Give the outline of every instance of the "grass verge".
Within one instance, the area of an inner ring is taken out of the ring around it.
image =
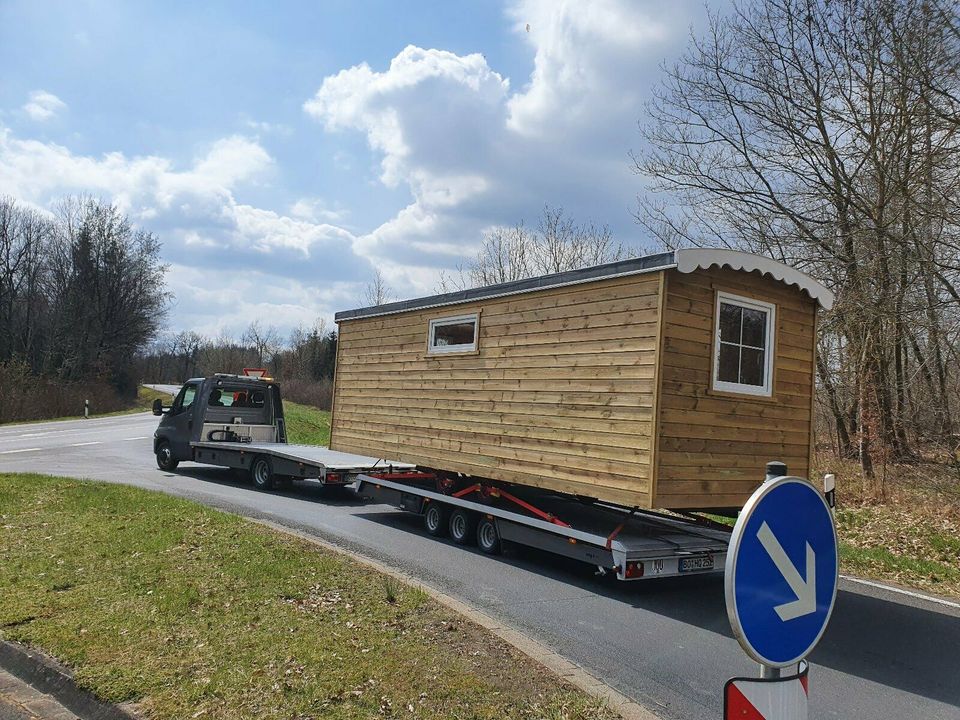
[[[956,470],[939,461],[887,466],[872,480],[865,479],[856,463],[821,457],[822,472],[837,473],[837,527],[840,544],[841,573],[890,582],[949,597],[960,598],[960,479]]]
[[[41,648],[72,667],[80,684],[110,702],[137,701],[141,711],[150,718],[556,718],[608,718],[614,715],[595,700],[567,686],[515,650],[431,600],[422,590],[403,585],[338,555],[239,518],[194,503],[135,488],[34,475],[0,475],[0,545],[5,551],[0,569],[0,635]]]
[[[330,437],[330,412],[284,400],[283,405],[289,443],[328,446]]]
[[[815,475],[821,478],[824,471],[837,474],[837,498],[836,521],[839,543],[840,571],[845,574],[888,582],[960,599],[960,477],[957,470],[942,462],[923,462],[907,465],[895,465],[885,468],[885,476],[867,480],[854,462],[821,457],[822,470]],[[708,514],[709,519],[732,526],[735,520]]]

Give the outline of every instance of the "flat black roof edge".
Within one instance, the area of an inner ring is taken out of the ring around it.
[[[545,289],[670,268],[676,265],[675,253],[671,251],[608,263],[587,268],[568,271],[453,292],[339,312],[335,314],[335,322],[399,313],[419,309],[459,304],[485,299],[529,292]]]

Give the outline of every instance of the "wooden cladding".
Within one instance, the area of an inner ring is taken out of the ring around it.
[[[806,475],[810,445],[815,303],[797,289],[752,273],[715,269],[687,274],[665,270],[441,307],[340,321],[331,448],[507,482],[537,486],[643,507],[739,507],[763,478],[764,464],[772,458],[785,461],[793,474]],[[716,295],[721,291],[776,305],[772,398],[711,391]],[[478,316],[475,351],[449,354],[429,352],[431,321]]]
[[[592,496],[602,490],[605,498],[632,505],[649,505],[652,414],[661,274],[652,273],[440,308],[341,322],[331,447],[336,449],[407,461],[434,468]],[[425,346],[431,321],[451,315],[464,316],[481,311],[476,353],[448,356],[426,353]]]
[[[811,402],[814,378],[815,302],[798,290],[755,274],[715,268],[688,274],[668,270],[662,341],[662,368],[658,391],[659,421],[655,498],[658,506],[672,508],[740,507],[763,479],[765,464],[772,460],[785,461],[792,475],[808,476],[811,441]],[[770,397],[712,391],[716,301],[726,293],[775,305],[773,344],[772,393]]]

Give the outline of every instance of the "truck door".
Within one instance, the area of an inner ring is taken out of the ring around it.
[[[198,402],[199,383],[187,383],[182,387],[173,404],[167,416],[168,422],[167,434],[173,457],[177,460],[192,460],[192,451],[190,445],[193,432],[194,405]]]

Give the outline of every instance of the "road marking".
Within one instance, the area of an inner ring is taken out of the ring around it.
[[[149,439],[150,436],[138,436],[134,437],[124,438],[124,440],[129,441],[136,440]]]
[[[816,611],[816,556],[810,544],[806,542],[806,579],[802,578],[799,572],[766,522],[763,522],[757,534],[758,539],[797,598],[793,601],[776,606],[774,609],[783,622],[808,615]]]
[[[4,451],[0,451],[0,454],[10,454],[27,452],[38,451],[42,448],[23,448],[21,449],[10,450]]]
[[[71,447],[77,447],[95,445],[102,444],[102,441],[90,441],[88,442],[74,443],[69,446]]]
[[[843,579],[855,583],[864,585],[880,589],[939,604],[956,609],[960,609],[960,603],[954,602],[933,596],[885,584],[847,575],[839,575]]]

